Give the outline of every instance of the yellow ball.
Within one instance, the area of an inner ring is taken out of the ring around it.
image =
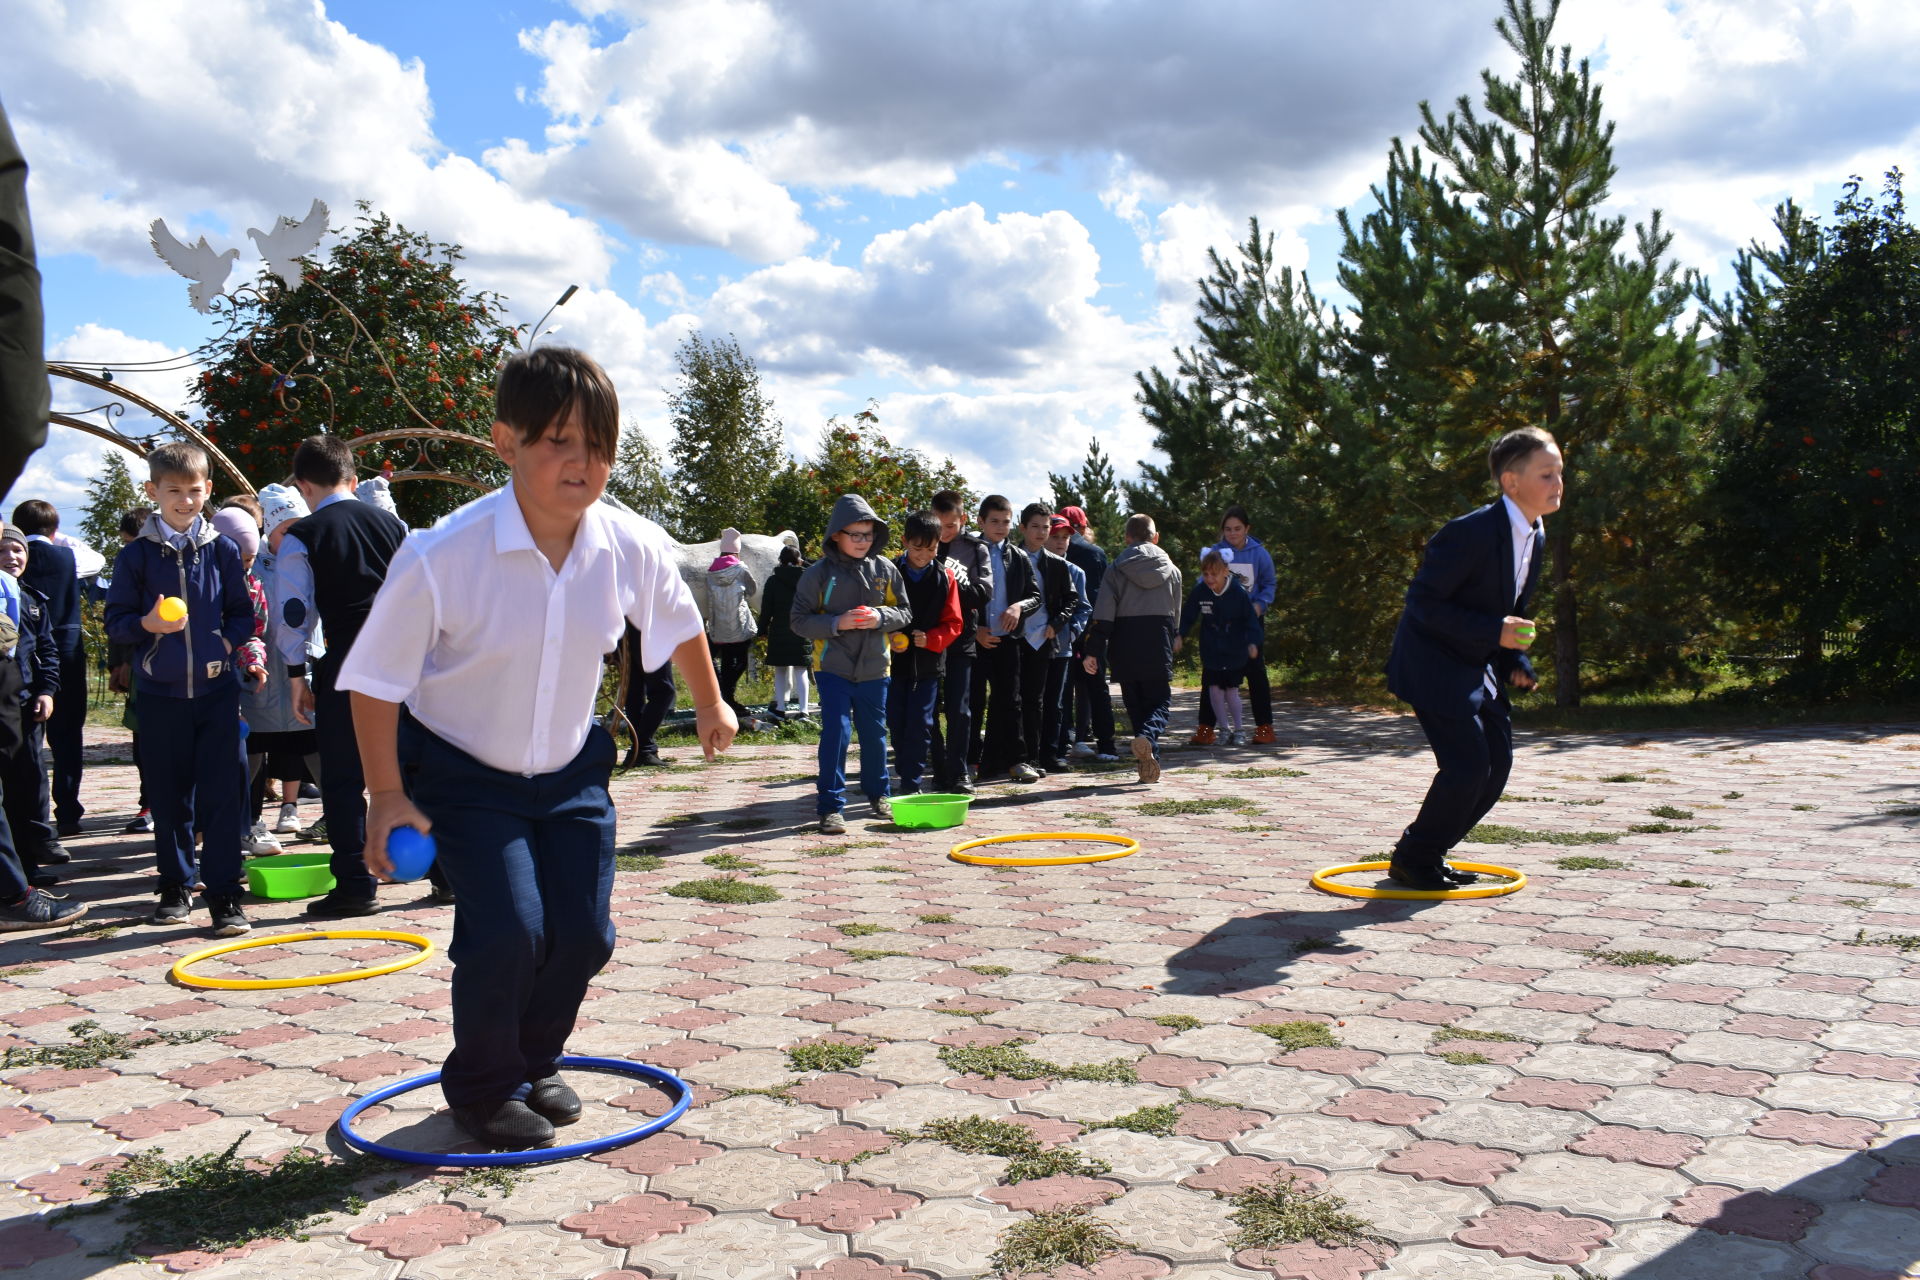
[[[911,642],[909,636],[904,632],[896,632],[891,635],[889,642],[892,650],[897,653],[906,651],[910,646]]]
[[[186,617],[188,612],[186,603],[181,598],[169,596],[162,599],[157,606],[157,611],[161,619],[171,622],[180,620]]]

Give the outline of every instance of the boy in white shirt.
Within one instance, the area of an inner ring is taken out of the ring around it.
[[[643,669],[674,661],[694,698],[700,742],[709,757],[729,747],[738,725],[720,695],[699,614],[658,525],[601,501],[618,438],[618,399],[603,369],[581,352],[547,346],[509,358],[498,377],[493,445],[513,474],[509,485],[458,510],[402,544],[337,684],[349,692],[369,792],[366,859],[376,876],[388,877],[387,834],[399,825],[435,831],[439,864],[457,898],[451,955],[454,1047],[443,1068],[441,1085],[457,1125],[494,1149],[526,1149],[552,1142],[554,1126],[578,1119],[580,1099],[558,1076],[557,1062],[590,980],[611,956],[615,936],[609,913],[616,820],[607,788],[616,745],[593,718],[602,655],[615,650],[629,620],[641,632]]]

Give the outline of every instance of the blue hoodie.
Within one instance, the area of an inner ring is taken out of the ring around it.
[[[189,528],[186,550],[175,549],[169,539],[173,531],[154,513],[136,538],[119,551],[105,604],[105,626],[109,640],[131,646],[142,694],[190,699],[238,681],[231,655],[255,633],[255,618],[237,546],[202,516]],[[177,596],[187,604],[187,627],[166,635],[150,633],[140,624],[159,596]]]
[[[1253,603],[1264,611],[1272,606],[1276,595],[1277,577],[1271,556],[1257,539],[1248,534],[1244,548],[1237,550],[1223,538],[1201,552],[1202,560],[1207,550],[1219,550],[1226,560],[1234,576],[1240,579],[1249,592]],[[1251,581],[1243,571],[1251,567]]]

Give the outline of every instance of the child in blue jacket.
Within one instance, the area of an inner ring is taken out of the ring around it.
[[[145,757],[161,886],[150,924],[177,924],[188,919],[195,874],[205,885],[204,899],[216,937],[238,936],[250,930],[240,904],[242,885],[241,841],[246,828],[246,771],[239,730],[239,651],[254,635],[255,617],[238,548],[202,514],[210,491],[208,454],[192,443],[173,443],[152,451],[145,494],[159,508],[117,556],[104,614],[109,640],[133,646],[132,661],[138,677],[136,709],[143,738],[152,748]],[[186,604],[184,617],[164,617],[160,605],[171,596]],[[204,833],[203,855],[195,872],[194,831]]]
[[[1186,634],[1199,621],[1203,679],[1209,702],[1219,723],[1231,725],[1225,745],[1241,745],[1243,710],[1240,688],[1248,663],[1260,652],[1261,624],[1251,596],[1217,550],[1209,550],[1202,559],[1202,580],[1194,586],[1183,610],[1174,651],[1179,652]]]

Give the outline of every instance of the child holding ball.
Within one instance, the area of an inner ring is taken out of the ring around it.
[[[387,836],[399,826],[434,832],[440,869],[457,897],[451,956],[454,1048],[442,1068],[441,1086],[458,1127],[490,1149],[520,1150],[546,1145],[582,1108],[556,1068],[589,982],[611,956],[615,817],[607,788],[616,745],[593,718],[602,655],[615,650],[629,621],[638,629],[643,670],[674,661],[694,699],[700,743],[709,757],[729,747],[738,725],[721,698],[697,606],[676,569],[668,540],[657,524],[601,501],[618,441],[618,404],[613,385],[598,364],[579,351],[543,346],[508,359],[499,373],[493,443],[512,480],[402,543],[337,683],[348,692],[369,792],[365,860],[377,877],[392,876]]]

